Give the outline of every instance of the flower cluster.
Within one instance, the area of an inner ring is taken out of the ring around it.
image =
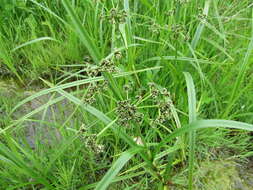
[[[129,99],[121,101],[118,101],[116,111],[119,117],[119,119],[118,120],[120,125],[128,126],[130,123],[131,122],[141,122],[143,115],[137,111],[137,109],[136,105],[132,104],[131,103]]]
[[[94,103],[96,99],[95,100],[95,95],[102,91],[107,89],[108,85],[108,81],[105,81],[101,83],[94,83],[90,84],[86,93],[84,97],[84,102],[88,104],[90,104]]]
[[[167,17],[168,16],[174,16],[176,11],[176,9],[174,8],[170,10],[165,13]]]
[[[109,12],[108,14],[104,15],[101,16],[102,19],[106,19],[105,18],[110,20],[113,23],[125,23],[127,15],[126,11],[124,10],[119,10],[115,8],[112,8]]]
[[[186,28],[182,25],[180,24],[175,24],[171,26],[171,29],[173,36],[174,39],[178,39],[180,35],[183,36],[183,37],[185,41],[189,41],[190,39],[190,35]]]
[[[184,33],[185,29],[183,26],[184,25],[179,24],[175,24],[171,26],[171,30],[173,33],[173,37],[174,39],[178,39],[180,34],[180,33]]]
[[[99,154],[104,152],[105,148],[105,146],[101,144],[97,144],[96,139],[96,135],[91,135],[87,136],[84,138],[86,147],[90,148],[89,149],[94,151],[94,153]]]
[[[108,72],[110,73],[117,72],[117,68],[114,64],[112,60],[103,60],[100,64],[99,66],[95,66],[91,67],[89,64],[87,67],[87,73],[89,77],[94,77],[98,76],[101,72]]]
[[[149,29],[152,33],[157,34],[161,31],[160,30],[161,26],[155,22],[153,22]]]
[[[156,88],[154,83],[149,83],[151,95],[152,98],[154,102],[155,101],[158,107],[158,114],[157,118],[153,120],[153,123],[157,124],[161,124],[165,122],[166,120],[170,118],[172,114],[171,113],[171,107],[173,104],[172,99],[170,93],[166,88],[160,89]]]
[[[114,56],[116,60],[120,60],[122,57],[122,53],[120,51],[116,51],[114,54]]]
[[[167,99],[167,101],[161,101],[158,106],[159,111],[159,115],[158,116],[155,120],[155,123],[163,123],[167,120],[165,119],[169,119],[171,116],[171,107],[173,103],[172,103],[171,99]]]
[[[1,76],[11,75],[12,74],[4,64],[3,63],[2,65],[0,61],[0,77]]]
[[[203,13],[203,8],[198,8],[198,12],[199,12],[197,16],[199,20],[200,19],[201,21],[205,21],[207,19],[207,15]]]
[[[183,4],[189,3],[190,0],[177,0],[178,3],[182,5]]]
[[[101,62],[100,67],[100,72],[111,72],[109,73],[116,72],[117,71],[116,67],[112,61],[110,60],[105,60]]]

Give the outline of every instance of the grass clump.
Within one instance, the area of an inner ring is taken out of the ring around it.
[[[240,161],[246,162],[252,156],[251,134],[253,130],[252,119],[251,77],[252,47],[252,3],[246,0],[238,2],[230,1],[181,1],[118,0],[104,1],[100,0],[72,1],[67,0],[57,1],[22,0],[18,1],[5,1],[0,6],[3,18],[7,15],[9,19],[2,19],[0,27],[0,68],[2,81],[16,81],[17,86],[13,97],[5,88],[0,88],[4,93],[0,95],[1,109],[0,149],[0,184],[3,189],[161,189],[209,189],[220,188],[220,178],[227,183],[221,187],[229,189],[235,188],[232,176],[241,182],[241,177],[234,166]],[[227,163],[232,163],[230,168],[220,175]],[[28,91],[40,87],[27,96]],[[214,161],[207,161],[210,157]]]

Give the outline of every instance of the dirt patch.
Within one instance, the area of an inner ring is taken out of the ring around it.
[[[239,164],[234,161],[230,161],[218,160],[216,161],[205,161],[200,164],[198,172],[198,178],[197,176],[198,181],[197,184],[198,190],[252,190],[253,188],[253,173],[252,168],[248,168],[249,163],[245,164]]]

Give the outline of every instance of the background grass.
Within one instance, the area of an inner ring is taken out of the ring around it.
[[[195,131],[187,131],[188,124],[205,118],[226,119],[252,123],[252,102],[252,59],[253,36],[252,29],[252,2],[248,0],[236,1],[231,0],[223,1],[196,0],[186,1],[142,0],[138,1],[126,0],[84,0],[43,1],[37,0],[6,0],[0,4],[0,58],[1,88],[0,105],[1,116],[0,173],[1,189],[101,189],[103,181],[112,189],[205,189],[198,174],[207,160],[222,160],[233,159],[240,163],[252,159],[251,133],[236,129],[236,127],[251,130],[251,126],[236,123],[216,122],[221,120],[204,120],[204,123],[195,123],[196,128],[229,126],[235,129],[208,128]],[[40,138],[36,139],[35,147],[31,147],[27,142],[25,130],[32,124],[36,128],[49,127],[57,129],[61,137],[59,141],[53,132],[48,143],[42,143]],[[41,99],[41,103],[31,110],[27,105],[37,99]],[[48,109],[53,109],[52,114],[56,116],[49,120],[47,114]],[[65,107],[64,101],[69,103],[72,107]],[[32,95],[27,98],[27,90]],[[174,134],[177,138],[169,140]]]

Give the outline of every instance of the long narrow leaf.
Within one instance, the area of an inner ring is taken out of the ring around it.
[[[131,149],[127,151],[121,154],[121,155],[118,159],[112,166],[106,174],[98,184],[95,189],[96,190],[106,190],[110,183],[112,183],[114,179],[119,172],[124,166],[136,153],[140,151],[140,149]]]
[[[201,22],[198,26],[193,38],[193,39],[191,43],[192,48],[195,49],[199,41],[205,25],[202,23]],[[203,13],[204,15],[208,15],[210,4],[211,1],[209,0],[207,0],[204,7]]]
[[[242,64],[241,64],[239,73],[235,83],[233,87],[233,89],[229,100],[228,103],[226,110],[223,115],[223,117],[226,117],[230,112],[234,104],[237,99],[236,95],[239,94],[238,88],[239,88],[245,77],[246,73],[248,67],[251,62],[252,61],[249,61],[251,55],[253,50],[253,14],[252,17],[252,21],[251,19],[252,26],[252,30],[251,39],[248,46],[247,51],[244,57]]]
[[[189,123],[196,121],[196,97],[195,88],[192,77],[191,76],[188,72],[184,72],[185,80],[186,78],[187,88],[188,101],[189,113]]]
[[[200,129],[207,128],[226,128],[239,129],[249,131],[253,131],[253,125],[247,123],[229,120],[209,119],[211,120],[199,120],[197,121],[187,125],[181,128],[177,129],[172,133],[163,141],[156,146],[161,147],[162,147],[173,139],[179,136],[183,135],[188,132]]]
[[[189,73],[186,72],[184,73],[187,85],[188,102],[189,116],[189,123],[195,122],[197,118],[196,107],[196,97],[195,88],[192,77],[191,76]],[[189,190],[192,190],[193,188],[193,180],[194,164],[195,146],[196,132],[194,131],[190,131],[189,134],[189,145],[190,149],[189,156],[189,174],[188,181],[189,179],[188,186]]]
[[[55,86],[51,88],[43,90],[31,96],[30,96],[17,104],[13,109],[11,112],[13,113],[15,110],[24,104],[34,99],[44,95],[48,94],[52,92],[56,92],[61,89],[64,89],[73,87],[77,86],[94,82],[97,82],[105,80],[105,78],[101,76],[102,77],[95,77],[87,79],[81,80],[76,81],[68,83],[61,85]],[[125,72],[119,73],[112,76],[115,78],[117,78],[131,75],[137,73],[143,72],[151,70],[159,69],[162,67],[151,67],[153,68],[148,68],[135,71]]]
[[[36,39],[35,39],[24,43],[18,46],[11,50],[11,52],[13,52],[19,49],[32,44],[37,43],[41,41],[49,40],[59,42],[55,39],[50,37],[41,37]]]
[[[99,52],[98,48],[87,32],[82,25],[82,24],[78,17],[73,8],[68,0],[62,0],[63,4],[65,8],[69,14],[77,32],[78,33],[81,40],[86,47],[91,56],[96,63],[99,63],[100,59],[101,61],[101,56]]]

